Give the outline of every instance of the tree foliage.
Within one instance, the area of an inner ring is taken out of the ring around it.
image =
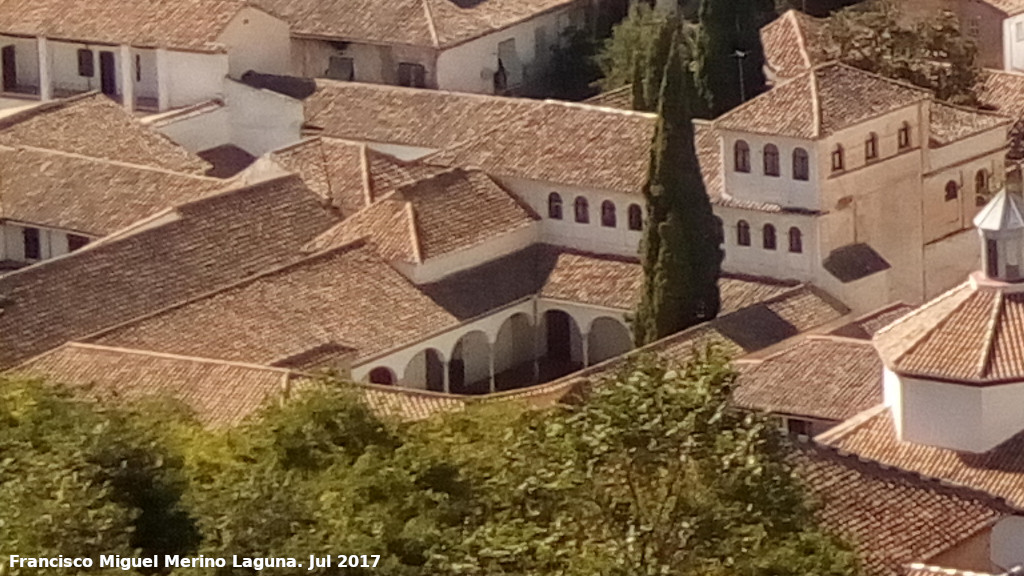
[[[698,92],[706,106],[703,116],[714,118],[763,92],[766,88],[764,49],[761,42],[760,29],[771,9],[763,0],[703,0],[700,9],[700,26],[697,37],[694,64]]]
[[[669,40],[670,53],[663,69],[658,109],[659,117],[652,147],[649,178],[645,190],[647,217],[641,250],[644,273],[644,286],[634,319],[634,333],[638,344],[645,344],[715,317],[719,311],[720,299],[717,285],[723,256],[716,222],[704,185],[696,153],[690,103],[695,100],[692,84],[678,41]]]
[[[973,105],[978,102],[975,90],[981,78],[981,67],[976,63],[977,47],[974,41],[962,34],[956,16],[946,10],[929,19],[912,23],[902,22],[897,5],[885,0],[850,7],[835,13],[826,23],[823,32],[824,58],[838,60],[855,67],[932,90],[938,99],[960,104]]]
[[[631,6],[627,17],[614,27],[611,35],[605,42],[597,57],[597,61],[603,76],[599,82],[603,91],[611,90],[630,84],[638,68],[645,73],[642,63],[652,51],[654,41],[666,25],[670,25],[672,20],[665,14],[655,10],[643,2],[635,2]]]

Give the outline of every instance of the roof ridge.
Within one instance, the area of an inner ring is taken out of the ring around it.
[[[873,340],[880,334],[888,333],[892,328],[901,324],[921,314],[937,305],[941,302],[954,296],[957,291],[969,285],[965,282],[953,287],[945,291],[931,300],[921,305],[914,308],[904,315],[878,330],[872,340]]]
[[[130,348],[77,341],[70,341],[54,350],[66,347],[71,347],[116,352],[120,353],[194,362],[236,367],[295,375],[295,371],[274,366],[212,358],[162,352],[145,349]],[[24,364],[33,360],[29,358]]]
[[[806,47],[806,42],[803,29],[796,17],[796,10],[792,8],[786,12],[786,15],[796,30],[797,43],[800,54],[804,61],[806,66],[811,67],[813,64]]]
[[[811,94],[812,122],[813,122],[812,129],[813,138],[820,138],[822,121],[821,114],[822,111],[819,99],[820,95],[818,88],[817,68],[811,70],[809,77],[809,87]]]
[[[1003,314],[1004,295],[1003,291],[997,290],[992,305],[989,322],[985,335],[984,345],[978,363],[977,379],[982,379],[986,377],[991,366],[995,343]]]
[[[372,175],[368,148],[364,142],[359,145],[360,169],[360,175],[364,198],[366,202],[366,206],[372,205],[374,201],[374,197],[372,179]]]
[[[430,0],[421,0],[423,5],[426,17],[426,20],[432,43],[434,48],[440,48],[439,36],[438,35],[432,11],[429,5]]]
[[[944,314],[940,320],[934,323],[918,337],[914,340],[912,344],[904,349],[900,354],[893,358],[892,365],[894,368],[909,354],[920,346],[926,338],[939,328],[945,326],[949,321],[952,315],[958,311],[972,299],[973,294],[970,294]],[[910,313],[899,319],[888,327],[894,326],[901,320],[908,318]],[[923,306],[914,311],[923,311],[932,307],[930,306]],[[937,304],[941,300],[937,299],[932,301],[933,306]],[[950,298],[955,291],[951,290],[948,293]],[[972,290],[972,292],[977,292],[977,290]]]
[[[839,449],[831,446],[831,442],[841,439],[859,428],[877,416],[889,410],[891,408],[883,402],[873,407],[866,409],[859,413],[841,422],[835,426],[819,434],[813,438],[813,442],[827,447],[839,451]]]
[[[588,103],[584,101],[579,102],[575,101],[568,101],[548,98],[541,101],[542,104],[562,107],[596,111],[598,112],[654,119],[658,117],[656,113],[635,110],[602,106]]]
[[[413,204],[410,200],[405,200],[405,211],[409,227],[410,237],[415,263],[419,264],[423,264],[422,247],[418,232],[416,213]]]
[[[97,164],[106,164],[114,166],[142,171],[155,172],[167,175],[205,181],[225,183],[225,180],[204,175],[176,171],[161,167],[134,163],[111,159],[92,156],[60,150],[26,145],[6,145],[0,144],[0,149],[5,149],[13,151],[25,151],[38,154],[47,154],[67,157]]]

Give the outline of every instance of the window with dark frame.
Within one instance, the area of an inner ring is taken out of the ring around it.
[[[872,132],[865,142],[865,156],[866,160],[873,160],[878,158],[878,138],[876,133]]]
[[[779,158],[779,152],[777,147],[772,144],[767,144],[764,148],[763,169],[765,175],[776,177],[780,175]]]
[[[788,232],[789,252],[794,253],[802,253],[802,234],[798,227],[791,227]]]
[[[911,128],[909,123],[904,122],[898,132],[898,146],[900,150],[908,149],[911,145]]]
[[[400,63],[398,67],[398,84],[401,86],[423,88],[426,86],[425,79],[425,69],[423,65],[412,63]]]
[[[740,246],[750,246],[751,244],[750,226],[745,220],[741,220],[737,222],[737,244]]]
[[[945,201],[953,201],[957,199],[959,195],[959,188],[958,183],[952,180],[946,183],[945,190]]]
[[[637,204],[631,204],[628,208],[628,228],[633,231],[638,231],[642,230],[643,224],[643,219],[642,208]]]
[[[611,200],[607,200],[602,203],[601,210],[601,218],[602,226],[605,227],[615,228],[617,224],[616,211],[615,205]]]
[[[89,49],[80,49],[77,51],[78,69],[78,74],[82,77],[93,77],[95,73],[93,52]]]
[[[37,260],[41,259],[41,253],[40,230],[37,228],[27,227],[22,230],[24,249],[24,258],[27,260]]]
[[[142,77],[141,66],[141,55],[136,54],[134,59],[135,67],[135,78],[136,82],[141,82]]]
[[[328,68],[325,74],[327,78],[344,81],[354,81],[354,59],[350,57],[340,56],[330,56],[328,60]]]
[[[734,145],[734,167],[736,172],[749,173],[750,171],[750,151],[749,146],[744,140],[737,140]]]
[[[88,237],[74,234],[67,234],[68,251],[73,252],[82,248],[89,244],[90,240]]]
[[[774,226],[770,224],[766,224],[763,228],[762,232],[763,248],[767,250],[775,250],[777,246],[776,230]]]
[[[793,179],[798,180],[805,181],[809,180],[809,159],[807,151],[802,148],[796,148],[793,153]]]
[[[578,196],[574,202],[574,208],[575,222],[583,224],[589,224],[589,207],[587,199],[582,196]]]
[[[845,163],[844,150],[841,145],[837,145],[831,156],[831,166],[833,172],[844,170]]]
[[[812,430],[812,426],[810,421],[800,419],[786,418],[786,428],[788,433],[795,436],[801,436],[810,437]]]
[[[549,194],[548,201],[548,217],[551,219],[560,220],[563,218],[562,199],[558,193],[553,192]]]

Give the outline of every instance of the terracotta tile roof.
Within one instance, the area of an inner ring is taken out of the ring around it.
[[[397,144],[432,149],[441,149],[489,132],[496,126],[535,108],[543,106],[542,101],[523,99],[408,88],[375,84],[317,79],[317,92],[304,101],[306,124],[320,135],[347,140]]]
[[[603,306],[628,311],[634,307],[643,284],[643,270],[636,260],[597,256],[590,254],[562,250],[557,256],[550,272],[540,291],[540,296],[545,298]]]
[[[179,206],[161,218],[130,233],[120,234],[67,256],[50,260],[0,277],[0,309],[0,367],[6,367],[64,343],[198,295],[273,266],[278,266],[301,258],[300,247],[334,222],[298,178],[288,177],[226,192]]]
[[[1013,16],[1024,12],[1024,0],[980,0],[983,2],[1003,12],[1008,16]]]
[[[889,368],[898,373],[934,379],[981,385],[1024,379],[1024,293],[1009,293],[983,286],[976,287],[973,281],[956,287],[878,332],[874,337],[879,353]]]
[[[912,563],[903,567],[902,576],[997,576],[997,574],[986,572],[980,572],[948,568],[918,563]],[[1007,573],[1000,573],[1005,575]]]
[[[106,345],[144,349],[190,356],[215,356],[220,359],[265,364],[329,343],[337,343],[356,350],[358,360],[395,349],[458,324],[457,319],[435,304],[382,259],[370,245],[357,243],[314,255],[298,262],[268,271],[217,291],[171,307],[95,336],[90,341]]]
[[[625,355],[608,360],[551,382],[502,394],[501,398],[540,398],[553,403],[565,396],[598,384],[604,379],[615,375],[616,371],[629,359],[644,354],[653,354],[678,362],[683,362],[692,357],[693,351],[712,344],[731,357],[736,358],[781,342],[791,337],[842,317],[849,310],[829,296],[810,286],[799,285],[758,303],[720,316],[714,320],[704,323],[632,351]]]
[[[946,145],[967,137],[1002,126],[1008,127],[1013,121],[1010,117],[988,112],[984,112],[951,105],[937,101],[932,101],[930,108],[930,145],[933,147]]]
[[[882,402],[882,363],[870,342],[826,336],[812,336],[762,360],[736,363],[739,376],[733,400],[737,406],[760,411],[838,421],[847,419]]]
[[[175,398],[189,407],[203,425],[219,427],[236,425],[268,402],[283,400],[291,391],[310,385],[311,378],[283,368],[157,353],[149,351],[107,347],[83,343],[69,343],[26,362],[11,370],[15,373],[48,379],[104,400],[135,400],[152,396]],[[358,387],[370,407],[381,415],[406,420],[418,420],[443,411],[461,410],[465,403],[456,397],[412,390],[369,385]]]
[[[315,0],[257,0],[257,5],[289,22],[294,34],[377,44],[395,44],[439,48],[447,48],[497,31],[555,9],[570,6],[575,0],[479,0],[471,2],[459,0],[391,0],[387,2],[372,0],[337,0],[333,2],[323,2]]]
[[[149,0],[145,2],[124,2],[120,0],[0,0],[0,33],[109,44],[125,44],[141,47],[157,47],[204,52],[222,52],[225,48],[217,43],[219,36],[230,21],[246,6],[244,0]]]
[[[843,337],[864,339],[869,340],[881,329],[914,310],[916,307],[902,302],[898,302],[875,311],[871,312],[858,318],[852,322],[832,330],[829,334]]]
[[[722,115],[714,121],[716,128],[808,139],[822,138],[869,118],[900,109],[931,98],[931,92],[837,63],[826,63],[784,82],[767,92]]]
[[[780,78],[790,78],[806,72],[812,67],[823,62],[825,53],[820,35],[825,22],[791,8],[760,30],[767,65]]]
[[[474,166],[500,177],[512,177],[639,194],[647,179],[651,143],[657,118],[650,114],[545,100],[543,105],[517,117],[506,120],[489,132],[428,157],[423,161],[451,166]]]
[[[77,232],[90,236],[104,236],[172,206],[200,198],[225,187],[223,181],[139,166],[98,160],[81,156],[36,149],[11,149],[0,146],[0,220],[6,219]]]
[[[92,93],[87,95],[39,104],[21,112],[0,118],[0,145],[44,148],[98,158],[160,168],[185,173],[204,174],[210,165],[155,130],[143,125],[120,106],[102,94]]]
[[[797,475],[820,506],[816,513],[822,527],[851,543],[861,560],[865,574],[872,576],[900,576],[909,562],[927,561],[961,544],[995,524],[999,519],[1017,512],[1003,501],[973,490],[952,486],[908,472],[887,468],[849,456],[843,456],[828,448],[800,443],[790,456]]]
[[[598,94],[583,101],[586,104],[596,106],[626,110],[633,110],[632,95],[632,85],[626,85],[606,92]]]
[[[456,168],[415,182],[403,185],[360,212],[342,222],[309,244],[307,251],[323,250],[343,245],[362,238],[369,238],[380,246],[382,255],[388,259],[416,263],[466,249],[532,225],[538,218],[533,212],[482,172],[476,170],[468,171]]]
[[[985,492],[1008,501],[1013,506],[1024,507],[1024,433],[1020,433],[985,453],[975,454],[897,440],[891,412],[887,407],[880,407],[818,436],[816,441],[861,458]]]
[[[1024,73],[989,69],[984,69],[981,82],[977,89],[979,100],[984,104],[995,109],[1005,115],[1017,118],[1024,116]]]

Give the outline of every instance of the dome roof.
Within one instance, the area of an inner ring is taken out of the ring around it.
[[[1024,199],[1019,194],[1011,193],[1004,187],[977,215],[974,220],[975,226],[979,229],[987,231],[1006,231],[1020,229],[1024,229]]]
[[[983,386],[1024,380],[1024,291],[1017,291],[986,284],[975,275],[972,280],[949,291],[881,330],[874,337],[875,346],[885,365],[895,373],[927,379]]]

